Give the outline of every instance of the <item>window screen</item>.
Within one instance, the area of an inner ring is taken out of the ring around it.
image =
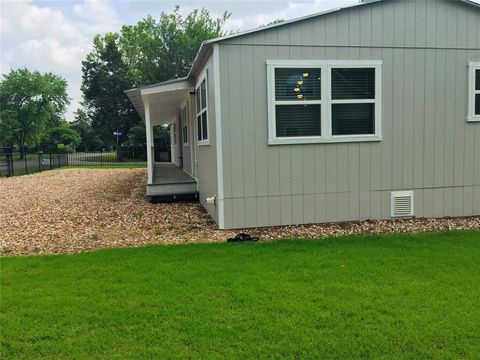
[[[321,136],[321,106],[315,104],[313,105],[276,105],[276,133],[277,137],[313,136]]]
[[[317,136],[321,136],[321,68],[275,68],[275,103],[276,125],[276,137],[294,137]]]
[[[196,91],[197,118],[197,139],[200,141],[208,140],[208,115],[207,106],[208,108],[207,99],[207,83],[205,77],[201,82]]]
[[[480,69],[477,69],[475,72],[475,88],[476,90],[480,90]]]
[[[288,100],[295,100],[299,101],[312,100],[320,100],[321,96],[321,86],[320,69],[312,68],[275,68],[275,98],[277,101]]]
[[[367,101],[375,99],[375,68],[331,68],[331,96],[332,106],[331,110],[332,136],[347,135],[367,135],[375,133],[375,104]],[[344,102],[348,99],[348,103]]]
[[[475,70],[475,107],[474,114],[476,115],[480,115],[480,93],[477,92],[480,91],[480,69],[476,69],[478,70]]]
[[[375,68],[334,68],[331,73],[332,99],[375,99]]]
[[[332,135],[350,135],[371,134],[375,134],[374,103],[369,103],[365,104],[360,103],[356,104],[332,104]]]

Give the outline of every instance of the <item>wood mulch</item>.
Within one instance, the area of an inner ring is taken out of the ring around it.
[[[0,179],[0,255],[21,255],[82,252],[100,248],[139,246],[150,244],[175,244],[191,242],[220,242],[234,236],[239,230],[220,230],[199,203],[184,203],[150,204],[144,198],[146,178],[146,169],[61,169],[37,174]],[[419,232],[458,229],[480,229],[480,217],[465,218],[370,221],[355,223],[291,226],[251,229],[246,231],[264,241],[280,238],[315,238],[366,233],[377,234],[404,232]]]

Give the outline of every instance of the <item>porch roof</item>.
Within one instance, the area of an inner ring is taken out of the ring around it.
[[[184,100],[186,100],[194,87],[191,79],[185,78],[180,78],[152,85],[126,90],[125,93],[128,97],[143,120],[145,121],[145,101],[148,101],[150,110],[150,117],[152,125],[168,124],[177,115]]]

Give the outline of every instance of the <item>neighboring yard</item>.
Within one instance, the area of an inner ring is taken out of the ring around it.
[[[154,246],[131,249],[111,249],[85,254],[2,258],[1,359],[72,358],[78,359],[111,358],[121,359],[212,358],[287,358],[333,359],[380,358],[390,359],[457,358],[480,358],[480,232],[452,232],[439,234],[352,237],[320,240],[300,240],[242,244],[195,244],[180,246]]]
[[[0,253],[4,255],[17,255],[51,253],[70,253],[109,247],[139,246],[148,244],[202,242],[219,242],[235,235],[239,231],[220,231],[199,203],[153,204],[145,202],[146,169],[101,169],[92,165],[92,169],[76,168],[47,171],[38,174],[0,179]],[[252,229],[248,231],[264,240],[276,239],[284,237],[297,238],[317,238],[350,234],[437,231],[453,229],[480,229],[480,217],[472,218],[364,222],[348,224],[330,224]]]

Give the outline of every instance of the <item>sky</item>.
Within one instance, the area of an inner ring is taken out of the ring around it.
[[[139,0],[119,0],[115,1],[99,0],[0,0],[0,70],[3,75],[11,69],[26,67],[31,70],[38,70],[42,72],[53,72],[62,76],[68,81],[68,92],[71,99],[71,104],[66,114],[66,119],[70,121],[74,120],[74,112],[78,107],[81,100],[81,62],[92,48],[92,40],[95,34],[119,30],[123,24],[133,24],[149,15],[157,17],[163,12],[171,12],[176,4],[180,5],[182,15],[186,15],[194,9],[204,7],[208,9],[213,16],[220,17],[226,10],[232,14],[226,25],[226,30],[239,31],[255,28],[276,19],[291,19],[325,10],[356,3],[359,0],[297,0],[293,1],[275,0],[205,0],[201,1]]]

